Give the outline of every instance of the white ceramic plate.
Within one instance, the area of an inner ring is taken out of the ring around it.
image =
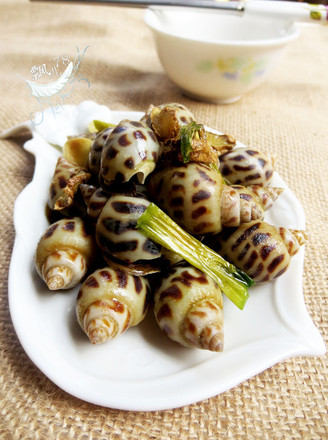
[[[92,346],[77,324],[75,313],[75,300],[78,289],[51,294],[35,272],[33,260],[37,242],[47,226],[45,211],[48,188],[59,152],[48,141],[62,145],[65,138],[57,129],[65,121],[67,134],[74,134],[81,129],[81,119],[85,127],[89,120],[95,117],[117,122],[124,118],[139,119],[142,113],[126,112],[112,112],[89,101],[77,107],[68,107],[54,120],[50,113],[40,127],[33,130],[33,139],[25,144],[24,148],[35,156],[36,162],[33,180],[17,198],[14,216],[16,235],[9,275],[9,296],[11,317],[20,342],[30,358],[45,375],[61,388],[72,395],[89,402],[108,407],[130,410],[161,410],[189,404],[214,396],[227,390],[282,360],[297,355],[321,355],[325,353],[325,346],[321,337],[308,314],[303,301],[302,280],[304,249],[293,258],[288,272],[271,284],[250,288],[250,297],[244,310],[240,311],[226,297],[224,305],[225,325],[225,352],[217,354],[205,351],[184,348],[171,341],[158,329],[151,312],[143,323],[129,330],[118,339],[102,346]],[[305,228],[304,212],[298,201],[279,176],[274,175],[274,185],[283,186],[285,190],[265,219],[271,223],[294,228]]]

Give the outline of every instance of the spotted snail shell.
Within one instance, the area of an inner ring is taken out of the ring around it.
[[[269,205],[268,199],[275,200],[280,193],[280,189],[262,189],[261,193],[255,188],[256,193],[250,188],[239,185],[232,186],[223,184],[222,176],[216,171],[211,169],[208,165],[194,162],[190,162],[186,164],[159,167],[150,177],[149,190],[156,203],[191,234],[196,235],[221,232],[222,227],[237,226],[241,223],[264,219],[264,208],[261,201]]]
[[[299,230],[295,230],[274,226],[262,221],[251,221],[253,222],[241,224],[238,228],[226,228],[216,236],[208,238],[207,245],[213,249],[237,267],[246,273],[257,283],[272,281],[282,275],[287,269],[290,263],[291,256],[295,255],[306,240],[306,232]]]
[[[133,276],[122,270],[117,270],[109,267],[105,267],[97,270],[87,278],[81,286],[76,301],[76,313],[79,324],[90,340],[94,344],[99,344],[107,342],[122,335],[127,329],[137,325],[144,319],[148,308],[149,284],[145,278]]]
[[[134,175],[138,179],[139,183],[144,183],[145,179],[155,168],[159,152],[159,143],[153,131],[144,123],[135,121],[123,120],[118,124],[105,141],[102,151],[100,169],[100,178],[101,186],[105,187],[110,185],[113,181],[124,182],[128,182]]]
[[[231,184],[240,184],[245,186],[252,185],[268,186],[273,177],[274,165],[274,158],[267,156],[260,152],[246,147],[241,147],[234,149],[219,156],[219,168],[224,178]]]
[[[100,170],[101,156],[104,144],[110,134],[114,129],[110,127],[103,130],[97,134],[91,146],[88,158],[88,165],[89,169],[93,175],[98,176]]]
[[[81,281],[92,262],[95,256],[95,244],[93,236],[86,223],[80,217],[76,217],[71,219],[62,219],[54,223],[48,227],[39,241],[37,247],[35,255],[35,264],[37,272],[47,285],[50,290],[68,289],[75,286]]]
[[[221,175],[205,164],[193,162],[185,164],[180,164],[176,166],[165,167],[156,171],[150,177],[149,191],[157,204],[170,216],[190,233],[197,235],[209,233],[215,233],[221,230],[221,213],[220,202],[223,185],[223,181]]]
[[[127,263],[132,263],[141,260],[150,260],[159,258],[161,255],[161,247],[149,239],[136,228],[138,219],[147,208],[150,202],[145,198],[141,196],[129,196],[122,194],[117,194],[111,196],[103,208],[96,224],[96,239],[99,246],[105,254],[111,255],[118,259]]]
[[[188,347],[204,349],[217,352],[223,350],[223,303],[222,294],[216,282],[199,270],[189,265],[178,265],[171,268],[169,275],[163,279],[155,294],[154,301],[154,311],[156,319],[161,329],[166,333],[168,337],[184,346]]]
[[[51,209],[56,210],[62,210],[71,206],[73,202],[80,185],[87,182],[91,178],[91,174],[87,172],[87,170],[75,164],[68,161],[62,156],[59,156],[49,190],[49,195],[48,204]]]

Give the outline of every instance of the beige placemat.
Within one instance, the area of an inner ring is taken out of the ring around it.
[[[267,82],[235,104],[220,107],[186,99],[164,74],[156,55],[150,32],[143,24],[143,11],[95,6],[32,4],[22,0],[14,2],[7,0],[0,3],[1,28],[0,33],[0,86],[1,106],[0,131],[28,119],[36,104],[23,79],[31,79],[31,68],[45,64],[49,73],[53,67],[55,58],[67,54],[72,58],[87,47],[79,72],[90,82],[81,81],[67,99],[67,104],[76,104],[88,98],[115,110],[145,110],[149,104],[176,101],[186,104],[202,122],[231,134],[244,143],[279,156],[277,170],[300,200],[305,211],[310,239],[306,247],[304,274],[304,294],[306,306],[312,319],[327,342],[327,299],[327,185],[328,43],[327,28],[305,27],[300,38],[290,46],[283,61]],[[34,159],[22,150],[22,139],[0,141],[2,189],[0,193],[0,248],[1,258],[0,279],[1,285],[0,308],[0,440],[33,439],[118,439],[207,439],[328,439],[327,357],[297,357],[278,364],[217,397],[177,409],[153,412],[128,412],[94,406],[68,395],[45,377],[28,358],[17,339],[9,314],[7,291],[7,277],[14,238],[13,209],[15,198],[33,176]]]

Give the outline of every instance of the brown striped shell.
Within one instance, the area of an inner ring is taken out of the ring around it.
[[[81,219],[77,217],[70,219],[62,219],[49,226],[39,241],[37,247],[35,255],[35,263],[36,269],[39,275],[46,283],[50,290],[67,289],[73,287],[79,283],[92,263],[95,256],[95,242],[91,231],[86,223]]]
[[[151,175],[150,179],[149,190],[155,201],[164,211],[187,231],[192,234],[198,235],[217,232],[221,230],[221,211],[220,204],[223,182],[221,175],[206,165],[201,163],[189,162],[190,163],[174,166],[164,167]]]
[[[140,183],[144,183],[145,179],[155,168],[159,153],[159,143],[154,133],[146,124],[136,121],[122,120],[115,128],[106,140],[102,150],[100,169],[99,175],[101,186],[106,187],[115,181],[118,182],[128,182],[134,175]]]
[[[91,178],[91,174],[87,172],[87,170],[73,163],[69,162],[62,156],[60,156],[57,162],[52,180],[50,185],[48,203],[49,207],[54,210],[62,210],[70,207],[73,203],[75,197],[80,185],[87,182]]]
[[[111,196],[103,208],[97,222],[96,229],[96,239],[99,246],[105,253],[113,256],[118,259],[127,263],[132,263],[141,260],[150,260],[159,258],[161,255],[161,247],[149,239],[136,228],[137,220],[149,205],[149,201],[141,196],[136,197],[117,194]]]
[[[253,222],[242,224],[236,228],[226,228],[221,233],[214,237],[209,238],[207,244],[213,249],[237,267],[246,273],[257,283],[272,281],[282,275],[287,269],[290,263],[291,256],[295,254],[306,239],[306,235],[304,231],[293,230],[280,227],[276,227],[262,221],[251,221]]]
[[[111,127],[103,130],[97,134],[91,146],[88,158],[88,165],[89,169],[93,175],[98,176],[100,169],[101,158],[102,150],[106,140],[113,130],[113,128]]]
[[[267,156],[256,150],[244,147],[234,149],[219,156],[219,166],[222,176],[231,184],[240,184],[245,186],[252,185],[268,186],[273,177],[274,165],[274,161],[272,157]]]
[[[144,278],[131,275],[123,270],[119,270],[109,267],[105,267],[97,270],[87,278],[81,286],[76,301],[76,314],[81,327],[93,344],[98,344],[107,342],[122,335],[127,329],[137,325],[144,319],[148,308],[150,288],[148,281]]]
[[[168,276],[164,278],[155,294],[154,301],[154,311],[156,319],[160,327],[167,335],[171,339],[186,347],[204,349],[214,351],[223,351],[223,301],[221,291],[216,283],[209,277],[199,270],[191,266],[182,264],[172,267]]]

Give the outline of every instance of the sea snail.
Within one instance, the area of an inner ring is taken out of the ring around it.
[[[189,233],[197,235],[219,232],[221,229],[221,215],[220,202],[223,185],[223,180],[220,174],[213,170],[205,164],[193,162],[180,165],[160,168],[150,176],[149,190],[156,203],[173,219],[188,231]]]
[[[223,322],[223,303],[222,294],[216,282],[199,270],[186,264],[183,264],[172,267],[168,276],[163,279],[155,294],[154,301],[154,311],[156,319],[161,329],[166,333],[168,337],[184,346],[189,347],[209,350],[218,352],[223,350],[224,341]]]
[[[76,312],[79,324],[90,340],[94,344],[104,343],[113,339],[119,336],[129,328],[138,325],[144,318],[148,309],[149,283],[145,278],[133,276],[122,270],[117,270],[109,267],[105,267],[97,270],[84,281],[79,291],[76,302]]]
[[[144,183],[145,179],[155,168],[159,152],[159,143],[153,131],[144,123],[137,121],[122,120],[115,128],[107,138],[102,149],[99,177],[101,185],[105,188],[115,181],[120,182],[128,182],[134,175],[140,183]]]
[[[241,224],[238,228],[227,228],[217,235],[213,237],[209,237],[206,244],[237,267],[246,273],[257,283],[272,281],[282,275],[287,269],[290,263],[291,256],[295,255],[298,251],[300,246],[304,244],[307,238],[305,231],[289,229],[281,227],[274,226],[262,221],[251,221],[253,222]]]
[[[49,226],[42,236],[38,243],[35,255],[35,264],[37,272],[47,285],[50,290],[68,289],[77,285],[82,279],[93,261],[95,253],[95,242],[92,234],[85,222],[78,217],[70,219],[62,219]]]
[[[100,170],[100,166],[102,150],[106,140],[113,130],[114,128],[110,127],[105,129],[98,133],[93,141],[89,152],[88,161],[88,167],[92,174],[98,178],[98,175]]]
[[[51,209],[60,211],[71,206],[73,202],[80,185],[87,182],[91,178],[91,174],[85,169],[74,163],[68,162],[62,155],[58,159],[52,180],[49,190],[49,197],[48,204]]]
[[[140,260],[152,260],[161,257],[161,247],[149,239],[136,228],[138,219],[147,208],[150,202],[140,193],[136,196],[132,196],[121,194],[114,194],[108,200],[104,206],[99,216],[96,226],[96,239],[99,246],[106,256],[107,254],[127,263],[133,263]]]
[[[231,184],[240,184],[245,186],[252,185],[268,186],[273,177],[274,165],[274,161],[273,157],[265,155],[256,150],[245,147],[238,147],[219,156],[219,168],[223,177]]]
[[[277,198],[281,191],[276,188],[269,191],[263,190],[260,197],[249,189],[239,186],[230,186],[225,184],[220,174],[205,164],[193,162],[188,163],[171,166],[160,167],[150,176],[149,189],[150,193],[157,204],[192,235],[200,235],[220,232],[223,227],[232,226],[237,226],[241,223],[264,218],[264,208],[262,204],[262,200],[266,201],[269,197],[273,200]]]

